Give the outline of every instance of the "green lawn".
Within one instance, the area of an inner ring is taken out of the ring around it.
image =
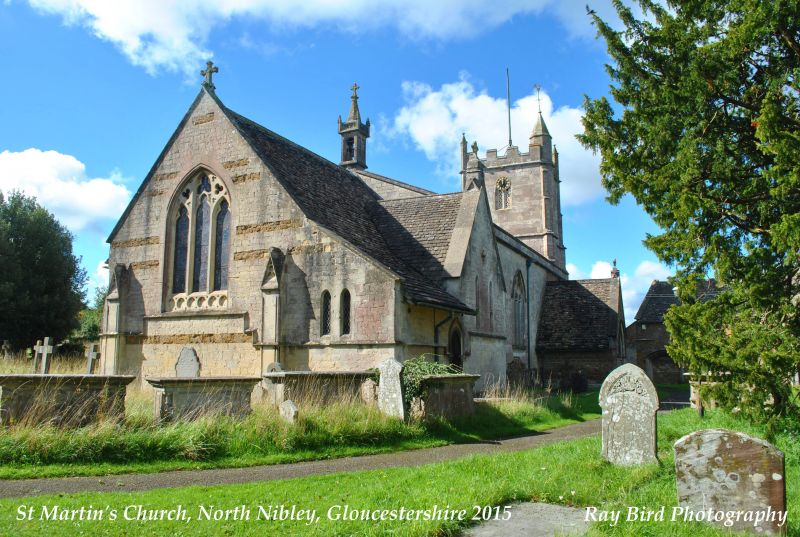
[[[600,508],[625,508],[630,505],[656,507],[677,504],[671,444],[682,435],[701,428],[726,427],[757,434],[762,432],[720,412],[709,412],[702,421],[690,409],[659,416],[659,456],[662,464],[633,468],[613,467],[600,458],[600,439],[595,437],[566,442],[520,453],[473,457],[415,468],[402,468],[232,486],[194,487],[139,493],[62,495],[0,501],[0,534],[21,536],[48,533],[55,535],[319,535],[400,535],[404,536],[449,535],[469,523],[446,521],[387,521],[365,522],[328,520],[326,513],[331,506],[346,505],[353,509],[430,509],[435,505],[472,512],[473,506],[500,505],[509,502],[535,500],[578,506],[596,506]],[[643,524],[620,522],[619,526],[600,525],[592,527],[590,535],[702,537],[725,534],[705,525],[664,522]],[[796,440],[785,435],[775,441],[786,452],[790,535],[800,535],[799,483],[800,475],[800,448]],[[37,518],[43,505],[69,509],[90,506],[117,510],[117,521],[41,521]],[[122,520],[124,508],[129,505],[169,509],[182,505],[193,520],[144,522]],[[319,520],[314,523],[256,520],[258,506],[282,505],[315,510]],[[232,509],[242,504],[251,510],[251,521],[216,521],[198,520],[199,505]],[[36,520],[17,522],[16,518],[20,506],[33,509]]]
[[[218,417],[157,426],[149,415],[147,401],[134,401],[124,422],[120,424],[105,422],[79,429],[59,429],[47,426],[18,426],[0,431],[0,479],[89,475],[105,475],[187,469],[238,467],[381,453],[524,435],[598,417],[597,391],[577,396],[519,397],[491,404],[479,404],[475,416],[454,422],[405,422],[384,416],[376,409],[352,402],[302,408],[298,424],[289,425],[280,420],[275,409],[259,406],[247,419],[239,420]]]

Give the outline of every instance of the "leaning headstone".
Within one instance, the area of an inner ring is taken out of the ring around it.
[[[378,365],[380,376],[378,387],[378,408],[386,415],[399,418],[404,419],[405,415],[401,381],[402,363],[390,358]]]
[[[87,363],[87,374],[93,374],[94,372],[95,366],[100,356],[99,351],[99,346],[96,344],[91,344],[88,349],[86,353]]]
[[[184,378],[199,377],[200,369],[200,363],[196,351],[190,347],[184,347],[181,351],[175,367],[177,377]]]
[[[295,403],[291,400],[287,400],[280,404],[279,409],[280,417],[286,422],[292,424],[296,423],[298,414],[298,408]]]
[[[642,369],[632,364],[624,364],[611,372],[605,380],[601,388],[599,402],[602,409],[602,456],[611,463],[621,465],[636,465],[656,462],[656,414],[659,404],[657,393],[653,384]]]
[[[41,363],[40,372],[42,374],[49,374],[50,370],[51,359],[54,348],[49,337],[45,337],[42,345],[40,348]]]
[[[33,348],[33,374],[38,373],[42,344],[41,340],[37,340]]]
[[[765,534],[778,534],[786,531],[786,507],[784,454],[766,441],[738,432],[721,429],[709,429],[695,432],[681,438],[674,445],[678,500],[681,511],[678,516],[683,520],[687,518],[714,523],[727,529]],[[712,513],[741,513],[725,525],[726,518],[718,519]]]

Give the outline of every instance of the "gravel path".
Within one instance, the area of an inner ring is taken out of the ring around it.
[[[195,485],[217,485],[256,482],[356,471],[400,467],[412,467],[474,455],[521,451],[561,441],[579,438],[600,433],[600,420],[592,420],[513,439],[467,444],[450,445],[441,447],[383,454],[287,464],[225,469],[173,471],[145,474],[131,474],[97,477],[79,477],[14,480],[0,480],[0,498],[6,498],[37,495],[88,492],[144,491],[153,489],[179,487]]]

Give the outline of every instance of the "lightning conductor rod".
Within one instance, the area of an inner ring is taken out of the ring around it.
[[[512,146],[511,125],[511,119],[510,96],[510,78],[509,69],[507,66],[506,70],[507,86],[507,103],[508,125],[508,133],[509,137],[508,142],[508,146],[511,147]]]

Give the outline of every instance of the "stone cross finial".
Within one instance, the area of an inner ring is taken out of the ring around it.
[[[39,348],[39,352],[41,357],[41,364],[40,373],[45,374],[49,374],[50,364],[50,359],[52,354],[54,350],[54,347],[51,343],[50,337],[45,337],[43,343]]]
[[[215,88],[213,81],[213,74],[219,72],[218,67],[214,66],[213,62],[209,60],[207,63],[207,69],[201,70],[200,74],[205,77],[203,84],[205,86],[209,89],[214,90]]]
[[[89,348],[86,353],[87,363],[87,374],[92,374],[96,363],[99,358],[100,354],[98,351],[98,344],[92,344]]]
[[[361,87],[356,83],[355,82],[351,88],[351,89],[353,93],[351,98],[356,99],[358,99],[357,91]]]

